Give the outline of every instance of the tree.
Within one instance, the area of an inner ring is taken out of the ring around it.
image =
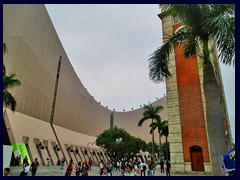
[[[13,112],[15,112],[15,109],[17,104],[15,99],[12,95],[8,90],[9,89],[13,87],[17,86],[21,84],[19,80],[15,79],[14,80],[15,74],[12,74],[8,76],[5,75],[3,78],[3,100],[4,104],[6,107],[10,107]]]
[[[97,136],[96,143],[96,145],[101,147],[106,151],[108,156],[112,159],[118,158],[120,159],[124,158],[128,158],[132,155],[138,154],[142,148],[143,152],[146,148],[146,142],[140,139],[130,135],[127,131],[123,129],[116,126],[113,128],[111,128],[104,131],[104,132]]]
[[[165,142],[167,145],[168,143],[168,136],[169,134],[168,121],[166,121],[166,120],[162,122],[161,125],[162,129],[161,134],[163,137],[164,135],[166,139]],[[166,151],[165,155],[167,156],[165,156],[167,160],[169,160],[168,157],[169,152],[168,151],[169,148],[166,146]]]
[[[161,138],[162,125],[161,120],[157,120],[157,121],[150,124],[149,126],[151,127],[150,134],[154,133],[155,129],[157,128],[158,129],[159,137],[159,155],[161,155],[161,145],[162,147]]]
[[[15,99],[12,95],[8,90],[12,88],[21,84],[19,80],[14,78],[15,76],[15,74],[6,75],[6,69],[4,63],[3,64],[3,102],[6,107],[10,107],[13,112],[14,112],[17,104]],[[4,55],[7,50],[7,47],[5,43],[3,43],[3,53]]]
[[[181,20],[184,25],[181,29],[171,35],[167,41],[150,56],[149,61],[149,73],[150,79],[157,83],[163,81],[171,76],[168,67],[168,63],[169,55],[174,47],[178,45],[182,45],[184,49],[184,54],[187,58],[191,56],[198,56],[203,58],[203,82],[206,104],[206,114],[208,131],[208,135],[210,147],[211,150],[215,149],[213,154],[211,152],[211,159],[213,164],[213,175],[220,175],[221,160],[221,156],[227,149],[227,144],[225,140],[225,132],[223,122],[218,122],[223,120],[221,105],[219,101],[218,86],[211,61],[209,47],[209,43],[213,42],[216,46],[219,52],[219,57],[224,64],[230,65],[235,63],[235,8],[233,4],[164,4],[162,10],[171,15],[176,16]]]
[[[140,119],[138,123],[138,126],[142,126],[142,124],[146,121],[150,119],[152,120],[151,123],[152,125],[154,120],[157,121],[161,121],[161,118],[159,114],[160,112],[163,108],[162,106],[153,106],[152,104],[150,105],[144,105],[144,109],[145,111],[143,113],[143,118]],[[153,160],[155,160],[154,157],[154,133],[152,133],[152,156]],[[151,128],[153,132],[153,127],[151,127]]]
[[[148,142],[150,143],[147,143],[146,147],[146,151],[147,151],[152,154],[153,152],[152,145],[153,143],[152,142]],[[155,152],[159,151],[159,145],[156,143],[154,143],[154,153]]]

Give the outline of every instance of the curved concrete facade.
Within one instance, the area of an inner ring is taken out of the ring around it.
[[[10,90],[17,102],[16,112],[12,114],[7,108],[4,112],[4,118],[11,144],[19,142],[23,142],[28,145],[31,152],[31,159],[38,157],[36,145],[41,142],[51,147],[51,152],[42,151],[42,162],[47,156],[51,156],[55,165],[56,160],[64,156],[69,160],[70,156],[76,161],[81,159],[86,161],[86,154],[80,153],[78,157],[72,154],[67,151],[68,147],[75,149],[77,146],[81,152],[90,148],[89,153],[94,150],[99,151],[98,147],[92,145],[98,135],[110,127],[110,116],[112,111],[99,104],[88,92],[75,72],[68,58],[60,41],[44,5],[12,5],[5,5],[3,7],[3,39],[7,46],[8,50],[4,57],[4,62],[7,70],[7,74],[15,73],[17,79],[21,80],[21,86],[14,88]],[[138,127],[137,122],[142,116],[143,109],[126,112],[114,112],[114,125],[125,129],[131,134],[150,142],[149,126]],[[154,105],[161,105],[165,108],[160,114],[164,120],[167,119],[166,97],[154,102]],[[59,155],[52,153],[52,149],[56,144],[60,146],[62,150]],[[55,104],[54,115],[51,123],[51,116],[54,98],[54,93],[56,98]],[[101,159],[89,154],[88,157],[92,156],[95,161]],[[58,76],[57,93],[54,92],[57,80]],[[24,132],[29,132],[29,128],[34,130],[30,134]],[[43,131],[46,136],[40,136]],[[44,131],[50,128],[49,132]],[[62,57],[60,63],[60,56]]]

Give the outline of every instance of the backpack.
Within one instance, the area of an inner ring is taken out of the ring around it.
[[[142,167],[145,172],[146,169],[146,165],[142,165],[144,166]]]

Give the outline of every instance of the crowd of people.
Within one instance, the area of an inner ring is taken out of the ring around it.
[[[20,173],[20,176],[27,176],[30,171],[31,171],[32,176],[35,176],[37,172],[39,165],[38,158],[34,158],[36,159],[30,164],[27,156],[25,156],[22,163],[22,169]],[[21,156],[17,156],[14,163],[15,166],[20,166],[21,158]],[[10,168],[8,167],[7,166],[4,170],[4,171],[3,175],[5,176],[9,176],[10,172]]]
[[[151,161],[153,160],[148,160],[148,162],[142,161],[135,158],[132,160],[133,159],[125,160],[109,160],[105,163],[102,159],[99,163],[99,175],[102,176],[112,176],[112,172],[115,171],[119,171],[119,176],[155,176],[156,167],[158,166]],[[71,158],[68,164],[66,169],[65,176],[71,176],[74,171],[76,176],[87,176],[89,175],[88,171],[91,171],[91,166],[93,162],[90,157],[88,161],[84,161],[83,164],[80,160],[76,165],[73,164],[73,160]],[[165,163],[162,159],[160,162],[160,167],[161,173],[164,173],[164,168],[166,172],[166,176],[170,176],[170,173],[171,165],[169,161],[165,161]],[[60,163],[64,165],[65,159],[63,158]],[[62,165],[60,169],[63,169]]]
[[[119,176],[155,176],[156,168],[157,167],[155,163],[154,164],[152,160],[148,160],[146,163],[144,160],[137,160],[135,157],[132,161],[132,159],[124,160],[109,160],[106,162],[102,160],[98,162],[99,166],[99,176],[112,176],[113,172],[114,171],[119,172]],[[65,169],[65,176],[70,176],[74,175],[79,176],[89,176],[89,171],[91,171],[91,167],[93,162],[91,158],[89,157],[88,163],[87,161],[80,162],[82,161],[80,161],[74,164],[72,157],[67,164],[65,168],[66,161],[64,157],[59,161],[59,163],[58,164],[62,170]],[[37,158],[30,164],[26,155],[22,163],[22,171],[20,172],[20,176],[28,176],[30,171],[32,176],[36,176],[38,170],[40,165]],[[165,163],[162,159],[159,163],[160,165],[160,170],[158,170],[162,173],[166,172],[166,176],[170,176],[170,171],[171,165],[169,161],[165,161]],[[4,171],[4,176],[8,176],[10,172],[10,168],[5,168]],[[49,166],[49,163],[46,165]]]
[[[100,172],[99,170],[100,174],[98,175],[112,176],[112,172],[113,170],[118,171],[120,171],[120,176],[146,176],[146,170],[148,176],[155,176],[156,167],[157,167],[155,163],[154,164],[152,160],[148,160],[148,162],[146,162],[142,160],[138,160],[134,158],[132,161],[132,159],[126,160],[122,160],[109,161],[106,163],[104,163],[102,159],[99,164]],[[165,167],[167,177],[168,176],[170,176],[170,171],[171,165],[169,161],[165,161],[161,160],[160,165],[161,169],[161,173],[164,173],[164,169]]]

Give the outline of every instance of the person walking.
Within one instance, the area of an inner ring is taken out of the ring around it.
[[[153,164],[151,160],[149,160],[148,163],[148,176],[153,176]]]
[[[35,159],[34,163],[33,161],[30,167],[30,171],[32,172],[32,176],[36,176],[36,173],[38,169],[39,164],[38,159],[39,158],[35,158]]]
[[[166,165],[166,175],[169,176],[170,176],[171,163],[170,165],[170,163],[167,159],[166,163],[165,167]]]
[[[89,169],[91,171],[92,162],[93,162],[90,156],[88,161]]]
[[[23,160],[23,167],[27,162],[28,164],[28,159],[26,155]]]
[[[63,157],[61,160],[60,165],[62,170],[63,169],[64,169],[65,158]]]
[[[88,176],[88,173],[89,167],[86,161],[84,161],[82,165],[82,176]]]
[[[15,160],[15,166],[19,166],[19,163],[20,159],[18,155]]]
[[[50,166],[50,158],[48,156],[46,160],[47,162],[47,166]]]
[[[164,163],[163,159],[161,159],[160,164],[160,172],[163,173],[164,173]]]
[[[30,169],[30,165],[27,160],[26,163],[23,164],[23,169],[20,174],[20,176],[27,176]]]
[[[104,164],[103,160],[101,160],[99,165],[100,167],[100,177],[103,173]]]
[[[82,169],[81,168],[81,162],[80,161],[76,164],[75,168],[76,176],[80,176],[80,173]]]
[[[142,161],[140,164],[141,176],[146,176],[145,171],[146,173],[146,165],[145,161]]]
[[[65,176],[71,176],[71,174],[73,170],[73,163],[70,159],[69,164],[67,167],[66,171]]]

